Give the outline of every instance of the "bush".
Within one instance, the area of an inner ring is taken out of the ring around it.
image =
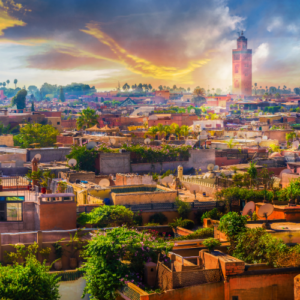
[[[160,213],[155,213],[155,214],[149,217],[149,222],[152,223],[159,223],[161,225],[168,222],[168,219],[163,213],[159,212]]]
[[[236,240],[238,235],[246,230],[245,224],[247,223],[247,218],[246,216],[242,216],[235,212],[230,212],[221,217],[220,222],[218,229],[226,234],[230,242],[229,253],[232,253],[234,249],[236,244]]]
[[[208,248],[209,251],[214,251],[215,248],[221,246],[221,242],[217,239],[213,238],[209,238],[204,241],[203,240],[203,245]]]
[[[20,300],[18,299],[31,300],[41,300],[45,299],[50,300],[57,300],[60,298],[59,293],[59,285],[58,283],[60,279],[57,275],[49,273],[50,267],[45,266],[45,261],[42,265],[35,257],[36,253],[31,252],[25,259],[27,264],[16,264],[12,266],[0,266],[0,291],[1,299]]]
[[[143,226],[150,227],[155,226],[159,226],[162,224],[156,223],[148,223]]]
[[[133,217],[133,221],[135,225],[140,226],[142,226],[143,222],[143,220],[141,212],[135,212]]]
[[[203,224],[203,219],[205,218],[209,218],[215,220],[220,220],[220,218],[224,215],[216,208],[213,209],[204,213],[201,218],[201,224]]]
[[[179,199],[177,196],[175,203],[177,207],[177,211],[182,219],[187,219],[191,210],[191,206],[189,202],[185,202],[180,200]]]
[[[143,233],[123,227],[119,227],[107,231],[106,235],[94,235],[87,246],[83,256],[86,260],[85,269],[86,286],[83,294],[90,294],[93,299],[114,300],[117,296],[117,290],[122,287],[125,283],[130,282],[140,286],[142,285],[141,281],[144,271],[145,262],[156,262],[159,254],[164,258],[163,251],[167,252],[172,249],[172,245],[160,238],[149,233]],[[131,263],[123,263],[124,259]]]
[[[214,229],[212,228],[202,228],[197,230],[193,233],[186,236],[182,236],[174,238],[174,240],[179,240],[177,241],[184,240],[199,239],[203,239],[213,237],[214,235]]]
[[[255,228],[251,229],[248,229],[238,235],[237,239],[237,243],[234,251],[233,256],[244,261],[248,263],[269,263],[267,264],[277,267],[276,260],[278,256],[287,253],[288,249],[286,245],[282,240],[278,239],[267,233],[265,229],[259,228]]]
[[[184,220],[182,220],[179,226],[184,228],[187,229],[193,229],[195,225],[195,224],[192,220],[186,219]]]
[[[100,206],[94,209],[89,213],[81,213],[77,220],[77,222],[83,226],[87,224],[92,224],[97,227],[110,227],[126,225],[127,226],[132,226],[134,223],[133,216],[134,218],[134,213],[129,209],[125,207],[120,205],[115,205],[111,206],[103,205],[105,206]]]

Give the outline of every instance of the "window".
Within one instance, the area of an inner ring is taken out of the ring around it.
[[[22,202],[25,200],[25,196],[1,196],[0,199],[0,221],[3,222],[8,221],[6,222],[18,221],[22,221],[23,210],[23,206]]]
[[[239,300],[239,297],[237,296],[232,296],[232,300]]]
[[[57,122],[57,125],[60,125],[60,122]]]
[[[238,54],[234,54],[233,58],[235,59],[233,60],[240,60],[240,55]]]
[[[7,215],[7,221],[22,221],[22,203],[7,203],[7,211],[6,209]]]

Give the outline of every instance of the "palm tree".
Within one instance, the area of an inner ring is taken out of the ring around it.
[[[190,131],[189,127],[186,125],[182,125],[180,128],[181,136],[182,134],[185,138],[185,140],[188,135],[189,135]]]
[[[252,181],[256,179],[257,177],[257,175],[258,171],[257,173],[256,163],[254,162],[250,162],[249,164],[249,168],[247,170],[247,174],[249,175],[250,179],[250,186],[252,186]]]
[[[95,110],[88,108],[79,113],[80,115],[76,123],[78,129],[87,128],[89,128],[97,124],[98,124],[98,117]]]
[[[172,131],[170,126],[166,125],[165,127],[164,125],[164,133],[167,140],[167,136],[171,134],[171,130]]]
[[[157,132],[160,136],[164,136],[165,132],[164,126],[160,123],[157,125]]]
[[[149,135],[152,136],[153,140],[154,139],[158,131],[158,128],[155,126],[151,126],[153,127],[150,127],[146,133],[145,134],[145,135]]]
[[[11,80],[7,80],[6,82],[8,86],[10,82],[10,81]]]
[[[2,86],[2,83],[0,81],[0,86]]]
[[[177,136],[179,140],[181,134],[181,130],[178,124],[177,123],[173,123],[169,126],[171,127],[171,132]]]
[[[2,84],[4,88],[6,85],[6,83],[4,82]]]
[[[233,138],[228,141],[225,141],[225,142],[227,145],[229,149],[233,149],[234,147],[235,146],[239,143],[233,141],[235,140]]]
[[[268,86],[266,86],[266,93],[268,93]]]
[[[218,115],[214,113],[209,113],[206,117],[206,119],[214,120],[218,119]]]
[[[15,89],[16,87],[16,85],[18,81],[17,79],[14,79]]]

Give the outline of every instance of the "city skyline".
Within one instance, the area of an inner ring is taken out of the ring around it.
[[[118,83],[150,83],[156,88],[160,85],[190,87],[200,86],[206,89],[219,88],[226,92],[231,84],[232,64],[231,53],[236,46],[237,32],[243,30],[247,36],[249,49],[253,49],[253,83],[257,82],[259,86],[286,86],[291,89],[300,85],[298,81],[300,61],[298,57],[300,42],[298,37],[300,23],[297,19],[300,6],[292,1],[266,1],[262,4],[258,1],[223,1],[217,0],[208,2],[191,0],[185,1],[130,0],[125,2],[116,0],[109,3],[105,1],[55,1],[36,0],[17,1],[0,1],[0,40],[1,58],[0,81],[18,79],[19,86],[35,85],[40,86],[45,82],[64,85],[74,82],[81,82],[96,86],[100,90],[108,90],[116,87]]]

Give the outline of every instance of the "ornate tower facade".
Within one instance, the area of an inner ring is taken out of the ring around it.
[[[243,34],[243,30],[237,40],[237,49],[232,50],[232,86],[233,94],[244,95],[248,96],[252,95],[252,50],[247,48],[247,40]]]

